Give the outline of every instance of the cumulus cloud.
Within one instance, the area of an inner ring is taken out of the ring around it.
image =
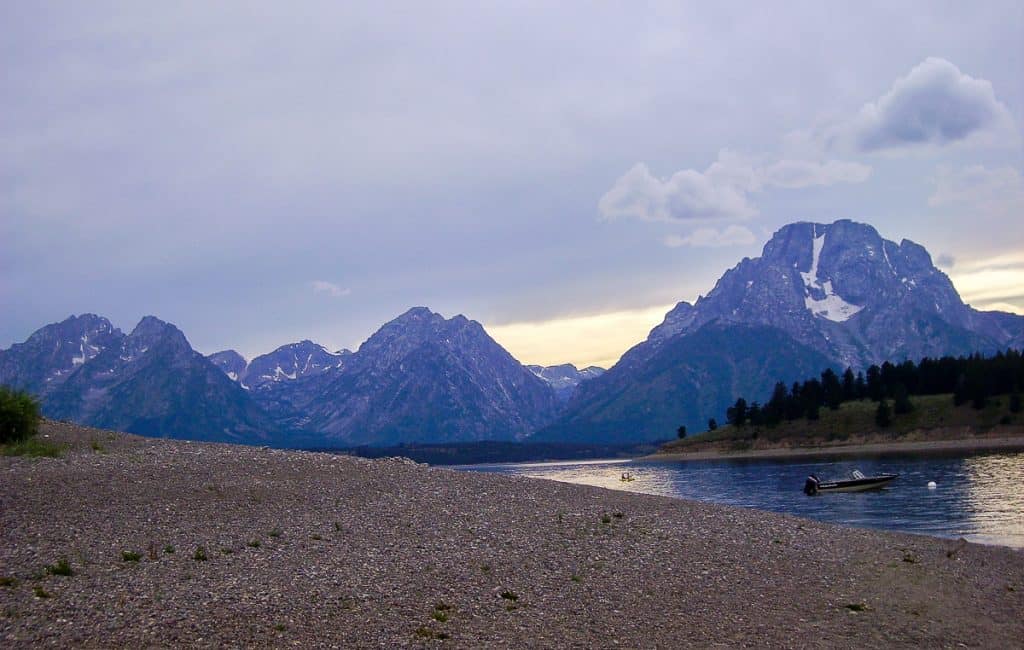
[[[844,146],[867,152],[928,145],[943,146],[986,134],[991,135],[1012,127],[1013,122],[1007,107],[997,100],[991,82],[966,75],[954,64],[944,59],[932,57],[927,59],[895,82],[891,89],[875,101],[865,104],[853,119],[831,130],[826,137],[827,144]]]
[[[726,182],[717,182],[708,174],[689,169],[677,172],[667,179],[663,180],[653,176],[645,164],[638,163],[615,182],[613,186],[599,201],[599,213],[608,220],[623,217],[657,221],[747,218],[757,214],[756,209],[748,202],[745,190]]]
[[[614,186],[599,200],[598,209],[604,219],[633,218],[651,221],[705,221],[749,218],[759,213],[750,200],[749,194],[771,187],[793,189],[819,185],[863,182],[871,175],[871,167],[859,163],[834,160],[823,161],[785,159],[769,163],[766,156],[747,156],[723,149],[715,162],[702,172],[692,169],[681,170],[666,179],[656,178],[644,163],[638,163],[615,182]]]
[[[312,281],[310,285],[314,293],[327,295],[334,298],[338,298],[347,296],[351,294],[351,288],[344,288],[336,284],[326,281],[320,280]]]
[[[732,225],[720,230],[712,228],[699,228],[687,236],[671,235],[667,236],[664,241],[665,245],[673,248],[685,246],[698,247],[720,247],[744,245],[749,245],[755,243],[756,239],[753,233],[747,227]]]

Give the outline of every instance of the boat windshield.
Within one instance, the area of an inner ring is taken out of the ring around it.
[[[861,479],[865,478],[865,475],[858,469],[856,469],[852,471],[852,477],[855,479]]]

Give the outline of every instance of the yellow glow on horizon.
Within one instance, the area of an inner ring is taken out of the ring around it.
[[[1019,304],[1024,293],[1024,268],[995,268],[978,265],[975,269],[957,273],[950,273],[951,279],[964,301],[979,309],[997,309],[1020,314],[1024,312],[1024,304]]]
[[[624,310],[584,316],[574,316],[544,321],[516,323],[486,327],[489,334],[521,363],[549,366],[564,363],[572,363],[579,368],[595,365],[608,369],[630,348],[645,339],[652,328],[661,323],[665,315],[675,305],[671,304],[632,310]]]

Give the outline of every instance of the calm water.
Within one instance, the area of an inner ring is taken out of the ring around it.
[[[661,462],[643,461],[581,461],[463,466],[459,469],[517,474],[650,494],[697,499],[792,514],[840,524],[894,530],[1024,548],[1024,452],[962,456],[893,456],[861,459],[780,461],[774,460]],[[807,498],[801,491],[806,477],[812,472],[822,478],[844,477],[857,467],[866,474],[897,473],[901,476],[885,490],[860,493],[830,494]],[[637,480],[625,483],[618,479],[628,470]],[[929,480],[937,483],[937,489],[927,489]]]

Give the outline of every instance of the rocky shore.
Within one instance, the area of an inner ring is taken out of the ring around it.
[[[1024,554],[1013,550],[932,538],[846,528],[763,512],[511,476],[465,473],[393,460],[371,461],[343,456],[149,439],[47,422],[42,434],[69,447],[61,458],[0,457],[0,645],[7,647],[322,647],[766,647],[1021,647],[1024,631]]]

